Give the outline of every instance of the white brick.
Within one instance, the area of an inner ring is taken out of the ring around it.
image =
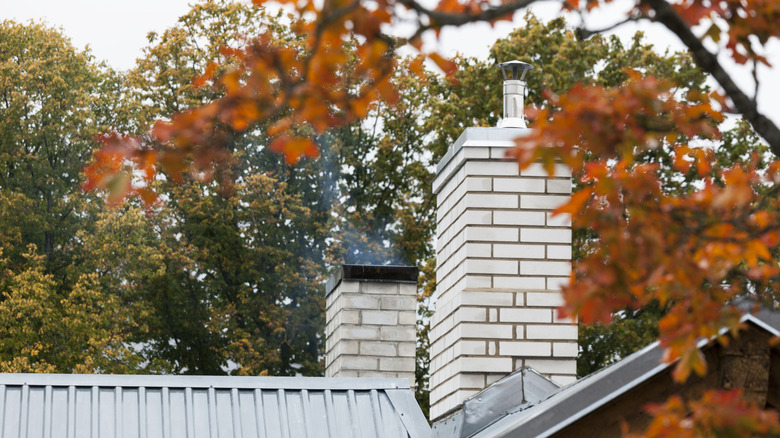
[[[464,181],[465,187],[467,191],[492,191],[491,178],[487,177],[482,178],[476,177],[469,177]]]
[[[486,318],[486,309],[478,307],[461,307],[455,312],[454,319],[456,325],[459,322],[485,322]]]
[[[415,327],[400,327],[402,326],[390,327],[384,326],[380,328],[379,335],[379,339],[386,341],[414,341],[416,338],[416,331]]]
[[[487,225],[491,224],[491,210],[467,210],[459,217],[463,218],[464,225]]]
[[[498,146],[500,147],[490,147],[490,154],[491,158],[498,159],[500,159],[515,160],[511,157],[507,157],[506,155],[507,151],[511,149],[510,147],[502,147]]]
[[[487,343],[488,347],[488,355],[493,356],[497,355],[496,354],[497,347],[495,342],[489,342]]]
[[[538,211],[495,211],[493,214],[493,220],[494,224],[501,225],[537,225],[541,226],[545,225],[545,213]]]
[[[481,389],[485,387],[485,375],[481,373],[473,374],[460,374],[454,377],[456,385],[461,388],[474,388]]]
[[[522,258],[541,259],[545,258],[545,250],[544,245],[505,244],[493,244],[493,256],[503,258]]]
[[[566,324],[576,324],[577,320],[576,316],[574,317],[559,317],[559,312],[560,311],[556,310],[553,313],[553,322],[557,323]]]
[[[466,240],[471,241],[487,241],[510,242],[518,242],[518,230],[514,228],[476,227],[466,227]]]
[[[510,176],[515,176],[519,175],[519,168],[517,162],[491,161],[470,161],[465,163],[464,168],[466,175],[486,175],[491,176],[495,175]]]
[[[479,288],[491,288],[491,277],[485,276],[475,276],[471,275],[466,277],[464,287],[474,289]]]
[[[378,359],[373,357],[351,356],[343,356],[342,368],[352,370],[377,370]]]
[[[405,357],[415,357],[416,353],[416,344],[413,342],[399,342],[397,346],[398,352],[398,356]]]
[[[398,311],[398,325],[411,325],[416,324],[417,320],[416,316],[416,312],[412,311]]]
[[[398,311],[373,311],[363,310],[362,313],[362,323],[369,325],[398,325]]]
[[[361,282],[361,293],[367,294],[384,295],[397,295],[399,292],[398,287],[398,283],[392,282]]]
[[[576,375],[576,360],[570,359],[563,359],[559,360],[551,359],[525,359],[525,365],[532,368],[541,374],[567,374]]]
[[[489,194],[467,193],[464,199],[466,208],[499,208],[514,209],[518,208],[518,195],[500,194]]]
[[[338,287],[335,289],[340,293],[358,293],[360,290],[360,282],[356,281],[351,281],[347,280],[347,281],[342,280]]]
[[[359,354],[359,348],[360,342],[356,341],[342,340],[335,345],[331,350],[334,356],[345,355],[355,355]]]
[[[552,243],[566,243],[571,244],[572,237],[572,233],[570,229],[557,229],[535,228],[524,228],[520,230],[520,242],[527,242]]]
[[[569,196],[551,195],[520,195],[520,206],[524,209],[555,209],[567,202],[570,198]]]
[[[552,322],[552,309],[539,309],[517,308],[500,308],[499,320],[502,322],[523,323],[548,323]]]
[[[457,342],[456,345],[460,345],[461,354],[468,355],[485,355],[486,349],[485,345],[485,341],[470,341],[465,340]]]
[[[511,325],[495,324],[464,323],[459,326],[462,338],[479,339],[511,339],[513,334],[513,330]]]
[[[375,297],[360,295],[345,294],[341,296],[343,308],[348,309],[379,309],[379,298]]]
[[[498,309],[492,308],[488,310],[488,321],[491,322],[497,322],[498,320]]]
[[[498,192],[513,192],[536,193],[545,193],[545,179],[517,178],[494,178],[493,180],[494,190]]]
[[[379,369],[383,371],[413,372],[414,372],[415,368],[415,360],[412,358],[387,358],[383,357],[379,359]]]
[[[359,324],[360,311],[356,310],[342,310],[327,320],[334,321],[337,325],[348,324]]]
[[[514,356],[531,357],[536,356],[547,357],[551,357],[551,344],[547,342],[525,342],[522,341],[518,342],[499,342],[499,354],[502,356]]]
[[[522,277],[515,276],[511,277],[494,277],[494,287],[499,289],[528,290],[541,290],[545,289],[545,278],[541,277]]]
[[[568,194],[572,193],[572,181],[565,179],[547,179],[547,193],[561,193]]]
[[[540,163],[532,163],[520,172],[522,176],[530,176],[547,177],[549,176],[543,165]]]
[[[552,213],[546,213],[546,225],[553,227],[571,227],[571,215],[567,213],[554,214]]]
[[[547,257],[551,259],[571,260],[572,256],[572,249],[570,245],[547,245]]]
[[[360,355],[386,356],[395,357],[398,353],[395,345],[391,343],[367,342],[360,342]]]
[[[340,329],[342,338],[348,339],[363,340],[374,340],[378,339],[379,332],[377,327],[353,326],[342,326]]]
[[[467,159],[485,159],[490,158],[489,148],[465,147],[460,150],[463,152],[463,157]]]
[[[415,310],[416,306],[417,300],[415,296],[382,296],[381,299],[381,309],[384,310],[390,309],[391,310]]]
[[[480,257],[487,258],[491,257],[491,245],[486,243],[484,244],[473,243],[469,243],[465,245],[465,249],[467,257]]]
[[[569,340],[577,340],[578,336],[578,329],[576,325],[526,325],[526,339],[546,339]]]
[[[530,306],[558,307],[564,305],[564,300],[562,294],[557,292],[530,292],[526,294],[527,305]]]
[[[402,295],[411,295],[416,296],[417,294],[417,284],[415,283],[399,283],[399,293]]]
[[[516,339],[524,339],[524,326],[517,326],[515,327],[516,335]]]
[[[512,370],[512,358],[482,357],[462,357],[457,360],[461,372],[487,372],[504,373],[509,374]]]
[[[560,343],[553,343],[553,355],[557,357],[577,357],[578,353],[578,346],[576,342]]]
[[[550,176],[544,168],[544,166],[540,163],[533,163],[521,172],[521,176],[540,176],[545,177]],[[562,164],[555,164],[553,168],[553,176],[558,177],[571,177],[571,170],[569,167]]]
[[[501,306],[513,306],[513,294],[500,292],[481,292],[465,291],[461,293],[461,304],[466,305]]]
[[[547,290],[553,290],[558,291],[562,290],[562,287],[568,285],[570,279],[567,275],[567,277],[551,277],[547,278]]]
[[[518,271],[518,264],[516,261],[504,260],[493,260],[471,259],[465,261],[466,267],[466,273],[473,274],[500,274],[515,275]]]
[[[556,275],[561,276],[571,274],[571,263],[567,261],[528,261],[522,260],[520,263],[520,275]]]

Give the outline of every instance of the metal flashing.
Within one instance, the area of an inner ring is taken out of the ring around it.
[[[473,436],[493,423],[510,414],[542,400],[560,388],[558,384],[544,377],[531,368],[522,368],[503,378],[466,400],[459,409],[446,418],[433,425],[433,436],[437,438],[449,438],[454,437],[463,438]],[[517,403],[519,394],[522,402]]]
[[[326,297],[344,280],[372,282],[417,283],[418,279],[418,268],[415,266],[392,265],[343,264],[328,280],[326,284]]]

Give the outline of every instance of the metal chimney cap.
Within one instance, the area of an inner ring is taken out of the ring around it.
[[[498,64],[498,67],[502,69],[502,72],[505,80],[508,79],[516,79],[523,80],[525,75],[527,71],[533,69],[533,65],[517,60],[513,60]],[[511,78],[506,76],[511,72]],[[520,76],[518,78],[518,72],[520,72]]]

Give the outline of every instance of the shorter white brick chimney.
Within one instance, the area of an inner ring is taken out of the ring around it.
[[[418,271],[417,267],[407,266],[344,265],[327,281],[326,289],[326,377],[376,377],[407,378],[414,388],[415,372],[417,281]]]

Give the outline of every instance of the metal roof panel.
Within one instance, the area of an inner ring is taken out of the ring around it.
[[[159,376],[0,374],[0,431],[3,437],[134,438],[344,437],[394,437],[427,438],[431,431],[412,395],[407,381],[403,379],[231,377],[221,376]]]

